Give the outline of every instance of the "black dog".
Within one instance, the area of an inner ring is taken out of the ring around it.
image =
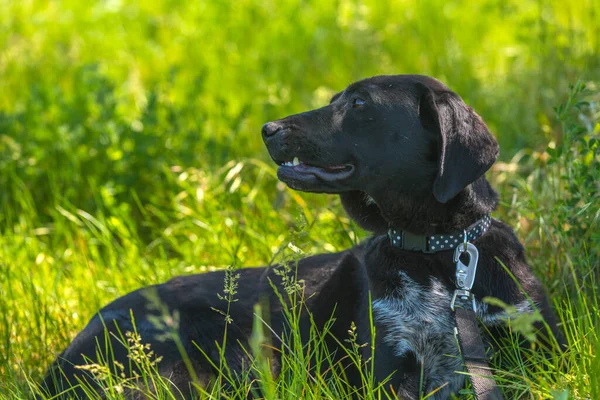
[[[526,263],[524,250],[510,227],[487,216],[497,207],[497,195],[483,176],[497,158],[497,143],[479,116],[443,84],[431,78],[413,75],[375,77],[355,83],[334,97],[328,106],[263,125],[263,138],[273,160],[279,164],[278,177],[292,188],[303,191],[340,194],[345,209],[356,222],[374,234],[363,245],[348,252],[307,258],[298,264],[298,273],[306,282],[306,293],[312,296],[307,309],[316,314],[315,323],[322,324],[336,311],[333,333],[343,337],[352,320],[358,325],[359,341],[369,342],[367,297],[370,289],[377,332],[374,358],[376,379],[382,381],[391,375],[391,386],[401,398],[413,399],[436,390],[432,398],[443,399],[463,386],[462,362],[454,335],[454,322],[450,306],[456,285],[456,269],[452,254],[465,240],[475,245],[480,256],[473,289],[479,317],[488,327],[500,326],[506,321],[503,311],[480,301],[487,296],[495,297],[525,313],[537,308],[557,336],[554,318],[541,286]],[[191,343],[204,347],[210,358],[218,357],[213,344],[223,337],[222,317],[211,309],[220,306],[214,290],[223,281],[223,272],[178,278],[156,288],[161,299],[181,314],[179,334],[188,351],[198,356],[193,362],[198,375],[208,378],[214,371]],[[155,340],[156,329],[146,321],[149,315],[142,289],[117,300],[99,312],[108,329],[131,330],[130,309],[145,341],[163,358],[161,372],[174,377],[174,382],[184,387],[190,379],[173,344]],[[239,294],[241,300],[232,309],[234,324],[229,342],[248,343],[252,318],[251,304],[258,300],[257,291],[272,293],[264,278],[269,270],[248,269],[242,271]],[[57,386],[65,386],[77,376],[84,377],[71,364],[83,364],[82,354],[93,359],[96,343],[104,328],[99,317],[95,317],[58,359],[51,371],[63,370]],[[226,355],[229,367],[241,369],[246,355],[233,345]],[[279,309],[271,309],[271,324],[277,331],[284,325]],[[354,386],[360,383],[350,369],[348,378]],[[57,392],[52,379],[47,378],[45,387]],[[500,262],[517,278],[516,283]],[[331,341],[333,351],[339,342]]]

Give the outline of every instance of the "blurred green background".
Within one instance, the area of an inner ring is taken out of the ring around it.
[[[209,169],[241,157],[267,158],[258,132],[264,122],[325,104],[330,95],[355,80],[378,74],[415,73],[431,75],[445,82],[480,113],[501,142],[501,157],[507,161],[520,147],[536,147],[552,134],[551,107],[564,101],[568,83],[600,77],[600,8],[597,0],[567,1],[492,0],[488,1],[248,1],[77,1],[1,1],[0,8],[0,178],[2,207],[14,207],[13,195],[20,192],[9,176],[18,177],[32,193],[35,204],[42,212],[56,203],[55,192],[88,211],[95,207],[92,188],[105,187],[118,194],[134,189],[142,201],[155,196],[171,196],[162,179],[166,167],[177,165]]]
[[[435,76],[463,97],[485,120],[501,144],[501,162],[489,176],[501,192],[502,204],[496,215],[512,225],[527,248],[532,266],[549,288],[563,321],[570,321],[569,345],[578,351],[574,368],[560,375],[538,361],[530,363],[531,374],[518,354],[507,369],[515,391],[549,397],[555,387],[567,387],[565,397],[599,398],[600,384],[589,378],[600,374],[600,359],[595,357],[600,321],[597,294],[600,174],[598,96],[585,106],[572,96],[565,108],[552,110],[569,99],[569,85],[580,79],[594,90],[600,80],[600,5],[597,0],[501,0],[467,1],[417,0],[330,0],[146,1],[0,0],[0,397],[19,398],[100,307],[116,297],[141,286],[161,282],[175,275],[206,271],[231,265],[262,265],[291,252],[305,254],[346,249],[366,236],[344,214],[337,197],[290,192],[278,181],[259,134],[262,123],[326,104],[331,95],[356,80],[378,74],[416,73]]]

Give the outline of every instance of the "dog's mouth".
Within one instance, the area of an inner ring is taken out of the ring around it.
[[[316,177],[324,181],[331,182],[347,178],[351,176],[355,169],[353,165],[349,164],[341,164],[335,165],[319,166],[301,161],[298,157],[294,157],[292,161],[283,162],[279,161],[276,161],[279,166],[278,174],[280,179],[289,178],[298,179]]]

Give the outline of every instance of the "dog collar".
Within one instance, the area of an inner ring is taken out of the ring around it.
[[[388,231],[388,236],[393,246],[400,249],[412,251],[420,251],[424,253],[432,253],[451,250],[466,242],[472,242],[483,235],[488,229],[491,224],[491,215],[486,215],[463,231],[449,234],[442,234],[426,236],[416,235],[399,229],[391,228]]]

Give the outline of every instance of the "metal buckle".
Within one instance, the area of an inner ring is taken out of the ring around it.
[[[456,300],[458,299],[464,302],[471,300],[472,309],[476,312],[477,311],[475,299],[471,292],[472,287],[475,279],[478,260],[478,251],[475,245],[470,243],[465,240],[464,245],[460,245],[456,247],[453,260],[456,264],[456,288],[451,303],[451,308],[454,312]],[[460,256],[465,252],[468,253],[470,258],[467,266],[460,260]]]
[[[450,306],[452,311],[455,311],[456,306],[456,302],[457,298],[461,303],[461,307],[468,303],[469,305],[468,300],[471,300],[470,304],[473,311],[477,313],[477,309],[475,297],[470,291],[464,290],[456,289],[453,295]]]
[[[433,253],[428,249],[427,242],[427,237],[419,235],[414,235],[408,232],[404,231],[402,238],[402,248],[406,250],[417,251],[421,251],[424,253]]]

